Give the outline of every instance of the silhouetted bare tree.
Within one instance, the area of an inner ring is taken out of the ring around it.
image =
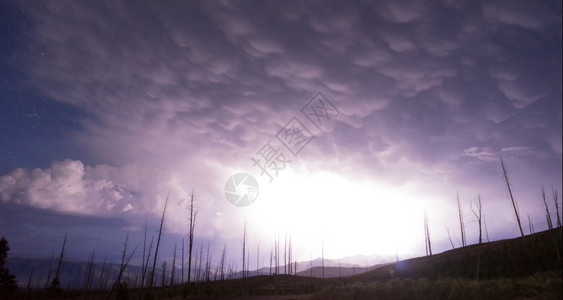
[[[527,214],[527,218],[529,223],[529,228],[530,234],[536,233],[535,232],[534,227],[529,215],[530,214]]]
[[[483,221],[486,235],[487,241],[488,242],[490,242],[489,237],[487,225],[486,220],[485,214],[483,211]]]
[[[210,241],[208,241],[207,248],[206,260],[205,269],[205,279],[207,282],[210,281],[211,262],[210,249]]]
[[[200,244],[199,261],[196,256],[196,261],[198,261],[198,267],[196,280],[197,282],[201,282],[202,281],[202,277],[201,273],[202,269],[203,251],[203,243]]]
[[[106,266],[107,258],[107,254],[105,254],[100,272],[100,276],[98,280],[98,290],[102,290],[105,288],[104,279],[104,274],[106,274],[108,269]]]
[[[561,216],[559,206],[557,190],[554,190],[552,185],[552,191],[554,204],[555,204],[557,220],[557,226],[560,227],[562,226],[561,221]]]
[[[450,243],[452,247],[452,249],[456,249],[455,248],[453,241],[452,241],[449,229],[447,225],[445,225],[445,228],[447,232]]]
[[[55,274],[55,278],[53,280],[51,284],[51,288],[55,288],[56,289],[60,288],[60,277],[62,269],[63,259],[65,254],[66,246],[67,235],[65,232],[65,235],[58,262],[57,267]]]
[[[185,241],[183,237],[182,240],[182,245],[181,252],[182,250],[181,257],[181,283],[184,283],[184,270],[185,264],[184,260],[185,248]]]
[[[161,287],[165,287],[167,285],[166,282],[167,277],[166,279],[167,265],[165,260],[162,264],[161,282]]]
[[[243,234],[242,254],[242,277],[245,278],[246,276],[245,272],[246,264],[246,242],[246,218],[245,218]]]
[[[425,211],[424,218],[425,235],[425,239],[427,243],[427,255],[432,255],[431,243],[430,236],[429,227],[428,225],[427,214]]]
[[[271,277],[272,273],[272,265],[273,253],[273,249],[271,249],[270,258],[270,263],[269,274]]]
[[[291,233],[289,237],[288,252],[288,261],[289,263],[288,266],[289,273],[291,276],[292,272],[292,242]]]
[[[549,230],[553,229],[553,225],[546,198],[544,185],[543,187],[542,185],[542,191],[541,189],[543,203],[546,211],[546,219]]]
[[[47,279],[45,286],[46,289],[50,284],[51,280],[52,266],[54,258],[54,250],[52,250],[52,253],[50,258],[48,270]]]
[[[194,191],[192,190],[189,207],[189,217],[188,222],[189,220],[188,243],[188,279],[187,283],[189,284],[191,282],[192,264],[192,255],[194,239],[195,228],[197,213],[197,211],[194,206]]]
[[[287,274],[287,233],[286,231],[284,238],[284,274]]]
[[[91,286],[91,281],[92,283],[93,276],[92,271],[93,273],[94,259],[95,251],[92,251],[88,258],[86,274],[84,283],[83,288],[85,290],[89,290]]]
[[[457,196],[458,212],[458,213],[460,225],[461,237],[462,247],[465,247],[466,245],[466,239],[464,223],[463,219],[463,215],[460,201],[459,194],[458,192]]]
[[[479,194],[478,199],[475,203],[475,209],[473,206],[473,202],[470,203],[471,207],[471,209],[477,220],[479,228],[479,244],[483,243],[482,242],[482,207],[480,195]]]
[[[322,277],[325,278],[325,268],[324,251],[324,236],[322,239]]]
[[[138,245],[136,246],[130,255],[126,259],[127,246],[128,242],[129,232],[127,232],[127,233],[124,245],[118,276],[112,288],[108,294],[106,298],[106,299],[110,299],[112,294],[121,283],[121,280],[124,272],[132,257],[136,251]]]
[[[141,275],[141,290],[144,288],[150,259],[151,255],[154,238],[154,236],[151,237],[151,240],[149,248],[147,254],[147,230],[148,226],[146,220],[144,229],[143,248],[142,260]]]
[[[511,200],[514,210],[515,215],[517,220],[520,232],[522,237],[524,237],[524,233],[523,232],[519,214],[517,204],[513,196],[512,190],[510,184],[509,179],[502,157],[500,157],[501,166],[503,171],[503,174]]]
[[[224,274],[224,267],[226,255],[226,244],[225,242],[221,257],[220,264],[220,279],[223,280],[225,279]]]
[[[174,247],[173,258],[171,266],[171,275],[170,284],[173,285],[174,285],[175,281],[175,275],[176,261],[177,247],[177,243],[175,243]]]
[[[168,192],[168,194],[166,198],[165,204],[159,228],[159,232],[156,246],[151,274],[149,282],[149,288],[153,286],[154,274],[155,274],[157,257],[160,244],[161,236],[162,236],[163,226],[164,219],[170,192]]]
[[[475,200],[475,209],[473,206],[473,202],[470,203],[471,209],[477,220],[479,228],[479,246],[482,242],[482,216],[483,218],[482,211],[482,205],[480,195],[478,195],[478,198],[476,202]],[[479,280],[480,270],[480,266],[481,258],[480,253],[481,255],[480,249],[478,249],[477,265],[476,270],[476,280]]]

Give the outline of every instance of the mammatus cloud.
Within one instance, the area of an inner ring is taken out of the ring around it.
[[[400,144],[412,144],[404,154],[420,158],[428,155],[420,145],[427,135],[439,136],[444,150],[455,156],[462,149],[452,149],[447,145],[464,131],[468,145],[474,137],[485,143],[496,134],[502,138],[514,134],[495,124],[487,124],[487,119],[497,123],[509,120],[517,126],[526,126],[526,118],[515,113],[540,100],[557,99],[561,91],[549,83],[535,79],[540,69],[522,58],[537,54],[538,49],[518,41],[529,35],[525,27],[508,21],[494,5],[462,4],[443,6],[437,3],[434,11],[406,1],[398,3],[389,3],[317,6],[313,3],[265,6],[261,11],[242,3],[193,3],[162,7],[139,6],[135,10],[119,5],[84,3],[67,10],[66,5],[50,3],[41,8],[30,7],[30,13],[36,24],[28,36],[45,48],[48,58],[32,58],[28,66],[35,82],[55,100],[70,103],[93,113],[95,118],[83,122],[87,134],[78,138],[110,163],[120,163],[124,160],[167,160],[187,152],[196,158],[204,152],[230,164],[233,160],[223,158],[225,153],[247,153],[260,146],[253,141],[266,138],[277,131],[306,100],[317,91],[321,91],[336,103],[342,112],[342,121],[356,127],[361,123],[364,129],[356,133],[358,142],[376,135]],[[535,29],[554,30],[561,20],[556,17],[540,18],[530,12],[547,10],[542,3],[536,9],[523,5],[511,5],[509,10],[535,20]],[[372,12],[368,26],[362,24],[364,10]],[[155,9],[140,23],[136,21],[150,8]],[[508,46],[495,42],[497,35],[507,40]],[[390,119],[380,123],[380,113]],[[411,129],[421,137],[409,136]],[[100,27],[99,19],[108,21]],[[558,36],[541,36],[553,40]],[[294,28],[291,35],[283,33]]]

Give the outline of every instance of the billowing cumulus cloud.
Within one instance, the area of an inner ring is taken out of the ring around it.
[[[18,53],[19,69],[28,76],[30,82],[53,101],[68,104],[85,113],[80,119],[81,131],[73,132],[72,139],[92,157],[90,166],[78,160],[59,161],[44,169],[16,169],[0,178],[0,199],[6,203],[15,203],[70,213],[124,215],[158,214],[169,189],[177,202],[186,197],[194,187],[201,197],[202,225],[211,237],[229,229],[228,223],[242,216],[242,211],[234,212],[221,194],[226,178],[238,169],[260,173],[249,159],[294,116],[302,117],[299,110],[319,90],[341,111],[337,121],[316,138],[293,162],[297,174],[311,171],[339,173],[342,177],[386,182],[390,185],[432,186],[427,192],[440,191],[452,197],[460,186],[475,194],[480,192],[503,197],[503,187],[482,188],[485,180],[498,175],[498,157],[502,155],[515,170],[514,180],[522,183],[527,176],[535,179],[521,189],[530,204],[521,207],[532,207],[538,185],[561,182],[561,4],[544,2],[434,1],[423,5],[417,1],[300,2],[206,1],[131,4],[111,2],[86,1],[77,3],[49,2],[19,4],[28,17],[24,39],[42,51]],[[184,216],[176,216],[177,224],[184,224]],[[554,166],[546,173],[545,165]]]
[[[86,215],[114,215],[131,211],[143,212],[147,207],[152,208],[152,204],[148,206],[150,200],[158,199],[158,195],[152,194],[141,194],[148,192],[146,182],[139,182],[135,179],[146,179],[132,176],[136,173],[146,171],[128,167],[118,168],[102,165],[95,167],[87,167],[81,161],[67,160],[53,162],[50,168],[29,170],[23,169],[17,169],[6,175],[0,177],[0,199],[4,202],[32,206],[45,209],[51,209],[63,212],[79,213]],[[153,187],[161,183],[153,181]]]

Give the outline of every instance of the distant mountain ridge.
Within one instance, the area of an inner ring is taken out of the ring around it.
[[[47,286],[47,277],[51,282],[58,258],[53,258],[50,277],[49,272],[50,257],[26,253],[23,253],[8,257],[8,267],[15,276],[20,286],[27,287],[41,288]],[[324,259],[325,270],[324,274],[325,278],[354,275],[371,270],[383,264],[392,262],[395,257],[376,255],[357,255],[336,259]],[[79,289],[85,286],[85,281],[87,265],[87,261],[69,257],[63,259],[63,268],[61,274],[61,288]],[[113,283],[117,277],[119,263],[106,263],[105,268],[102,261],[95,261],[92,270],[93,278],[90,286],[96,288],[105,284]],[[311,261],[302,261],[294,263],[290,266],[293,271],[297,266],[297,275],[304,276],[323,277],[322,266],[322,258],[316,258]],[[134,283],[135,281],[140,282],[141,266],[135,265],[127,265],[125,277]],[[276,274],[274,265],[270,271],[269,263],[267,267],[248,271],[248,276]],[[162,266],[158,265],[155,271],[155,280],[159,285],[162,281]],[[228,273],[226,278],[242,278],[242,271]],[[180,279],[181,268],[177,267],[175,271],[175,281]],[[210,277],[214,277],[217,266],[213,265],[210,269]],[[280,274],[284,274],[284,266],[280,264],[278,268]],[[102,279],[102,268],[106,274],[109,266],[110,272]],[[170,280],[168,273],[165,280]],[[289,273],[289,266],[286,272]],[[166,273],[170,272],[170,267]]]

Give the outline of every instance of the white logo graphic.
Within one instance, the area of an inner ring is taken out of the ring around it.
[[[259,191],[258,183],[254,177],[250,174],[245,172],[241,172],[233,175],[229,177],[225,185],[225,195],[228,201],[235,206],[240,207],[245,207],[253,203],[257,199]]]

